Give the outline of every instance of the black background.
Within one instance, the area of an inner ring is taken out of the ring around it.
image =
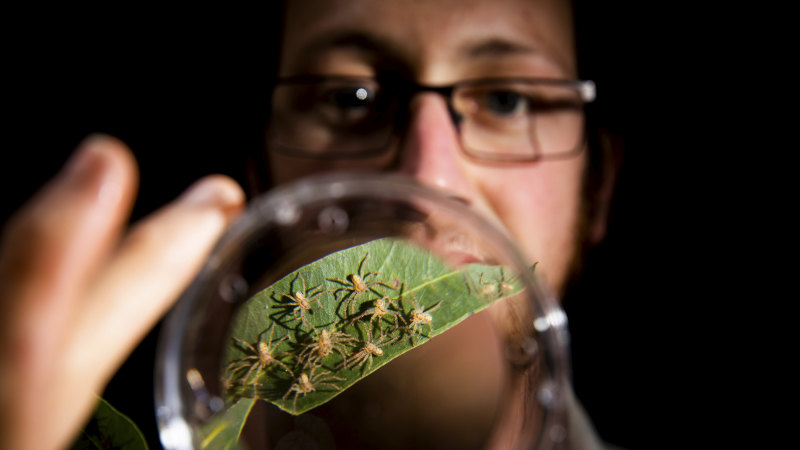
[[[3,75],[3,147],[0,156],[0,186],[3,221],[56,172],[82,138],[93,132],[105,132],[119,137],[133,149],[141,168],[140,192],[131,220],[137,220],[175,197],[197,178],[208,173],[227,173],[244,184],[244,155],[261,148],[266,111],[264,102],[271,75],[277,19],[274,11],[233,10],[149,10],[118,8],[102,10],[11,10],[4,16]],[[665,321],[681,320],[679,312],[690,301],[681,287],[692,257],[681,244],[689,213],[678,201],[685,188],[674,178],[677,159],[668,157],[677,145],[686,145],[673,121],[682,101],[666,84],[674,69],[666,60],[675,49],[663,45],[666,20],[655,11],[639,11],[623,2],[605,2],[601,5],[587,5],[581,23],[584,42],[592,42],[581,53],[608,111],[608,123],[625,138],[626,150],[605,242],[590,252],[584,277],[564,298],[572,336],[573,382],[578,396],[604,439],[627,448],[666,447],[680,407],[675,341],[665,342]],[[153,448],[159,448],[154,418],[152,364],[158,328],[149,335],[109,385],[104,397],[139,424]]]

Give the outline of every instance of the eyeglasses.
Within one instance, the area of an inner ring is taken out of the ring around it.
[[[273,92],[270,144],[274,150],[288,155],[324,159],[360,158],[380,155],[389,149],[394,139],[408,121],[407,105],[412,96],[422,92],[436,92],[446,99],[451,118],[458,131],[462,151],[478,160],[508,162],[524,162],[572,156],[580,152],[585,142],[585,119],[584,106],[595,99],[595,86],[592,81],[521,78],[495,78],[464,81],[447,86],[426,86],[400,80],[330,76],[296,76],[278,80]]]

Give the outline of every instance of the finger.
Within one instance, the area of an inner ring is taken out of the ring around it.
[[[9,223],[4,232],[0,252],[0,320],[6,321],[1,325],[0,401],[3,442],[12,443],[11,448],[51,448],[53,436],[64,436],[64,432],[41,426],[41,422],[56,424],[64,422],[63,417],[49,413],[50,390],[70,390],[58,382],[62,338],[81,299],[81,293],[113,249],[132,204],[137,182],[136,164],[129,150],[120,142],[108,136],[96,135],[86,139],[59,175],[42,189]]]
[[[144,335],[162,315],[198,270],[212,247],[231,219],[241,209],[244,199],[241,189],[229,178],[212,176],[197,183],[176,202],[164,208],[135,226],[89,290],[80,316],[75,321],[61,360],[64,368],[58,380],[60,385],[70,389],[53,390],[50,400],[51,409],[72,412],[71,421],[65,419],[60,425],[65,436],[75,429],[91,410],[95,393],[99,392]]]
[[[25,331],[34,328],[48,329],[57,334],[58,327],[44,318],[65,321],[76,297],[96,271],[117,240],[122,224],[126,219],[135,194],[137,179],[136,165],[130,151],[120,142],[108,136],[96,135],[85,140],[60,175],[48,184],[12,220],[6,229],[0,254],[0,289],[3,298],[16,300],[5,303],[7,317],[15,317],[15,325]],[[24,312],[16,314],[7,308],[24,308]]]
[[[54,364],[52,354],[70,319],[81,292],[115,244],[117,236],[133,200],[137,175],[135,163],[128,149],[116,139],[98,135],[86,139],[60,175],[47,185],[13,218],[5,232],[0,257],[0,294],[4,323],[2,339],[4,363],[13,369],[14,373],[26,374],[26,385],[36,386]]]
[[[89,292],[87,304],[80,321],[76,322],[75,337],[70,358],[71,371],[82,374],[89,368],[100,376],[99,383],[105,383],[145,334],[165,312],[193,278],[230,221],[243,206],[244,194],[237,184],[228,178],[220,176],[212,176],[198,182],[174,204],[168,206],[135,227]]]

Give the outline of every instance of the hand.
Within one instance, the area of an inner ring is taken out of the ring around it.
[[[123,230],[134,200],[138,176],[134,157],[122,143],[108,136],[93,136],[84,141],[65,169],[9,221],[0,241],[0,449],[55,449],[69,444],[92,411],[96,398],[118,368],[189,283],[222,233],[244,203],[244,194],[237,184],[224,176],[210,176],[198,182],[177,200],[137,224],[123,237]]]

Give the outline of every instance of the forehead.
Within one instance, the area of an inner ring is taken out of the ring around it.
[[[571,9],[568,0],[288,0],[281,60],[281,76],[313,71],[364,71],[363,65],[383,65],[406,70],[421,82],[440,83],[467,76],[533,76],[559,78],[574,78],[575,67]],[[343,73],[350,75],[370,75],[366,73]]]

